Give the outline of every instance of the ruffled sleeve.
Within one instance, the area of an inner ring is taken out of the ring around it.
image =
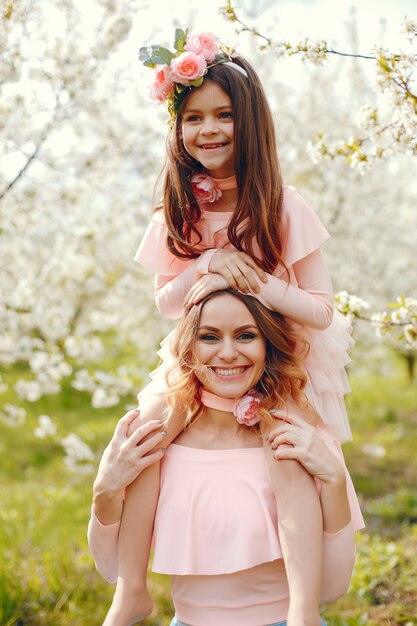
[[[113,584],[117,582],[118,572],[118,538],[120,525],[120,521],[113,524],[107,525],[102,525],[92,511],[91,516],[88,526],[87,534],[89,547],[94,560],[97,570],[106,581]]]
[[[159,210],[154,213],[150,222],[145,232],[144,236],[134,257],[134,260],[153,273],[165,276],[175,276],[181,273],[187,266],[189,261],[180,259],[171,253],[168,248],[166,243],[167,233],[167,228],[162,210]]]
[[[283,260],[288,268],[292,266],[295,262],[304,258],[319,248],[326,241],[331,237],[315,212],[295,189],[294,187],[288,186],[284,186],[284,197],[282,211],[282,220]]]

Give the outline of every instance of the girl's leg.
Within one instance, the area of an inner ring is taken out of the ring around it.
[[[321,626],[319,610],[323,552],[323,524],[322,511],[316,486],[313,479],[297,460],[276,460],[273,455],[274,451],[267,442],[265,448],[269,475],[277,503],[279,535],[288,579],[290,595],[290,605],[287,621],[289,626]],[[262,434],[265,438],[267,431],[264,426]]]
[[[127,488],[119,536],[118,562],[118,581],[112,604],[103,626],[127,626],[144,618],[152,612],[153,604],[147,588],[147,572],[151,546],[154,520],[159,494],[160,464],[156,463],[144,470],[134,482]],[[140,402],[141,413],[138,421],[132,425],[132,430],[140,425],[153,419],[163,419],[166,403],[162,395],[155,395],[147,398]],[[167,434],[161,446],[165,447],[174,440],[183,429],[185,421],[181,416],[170,417],[165,429]]]

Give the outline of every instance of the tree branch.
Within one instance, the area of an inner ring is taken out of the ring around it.
[[[25,164],[17,174],[9,183],[1,193],[0,191],[0,202],[3,198],[18,181],[26,171],[36,157],[42,145],[46,138],[46,135],[43,135],[39,141],[35,149],[31,155],[27,159]]]

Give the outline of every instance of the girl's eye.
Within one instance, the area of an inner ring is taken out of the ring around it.
[[[197,121],[199,118],[199,116],[195,115],[190,115],[183,120],[186,122],[190,122]]]
[[[224,111],[226,112],[222,112],[220,115],[221,118],[232,118],[233,116],[232,111]]]

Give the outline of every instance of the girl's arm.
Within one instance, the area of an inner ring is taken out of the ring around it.
[[[291,285],[284,279],[268,274],[266,283],[262,282],[256,277],[259,289],[256,294],[253,290],[252,295],[270,309],[278,312],[304,325],[319,329],[325,329],[330,325],[333,317],[333,306],[332,301],[333,293],[330,275],[320,249],[318,249],[293,264],[292,269],[299,286]],[[212,291],[211,286],[207,279],[204,275],[189,291],[185,299],[186,306],[195,304]],[[215,267],[220,270],[219,260],[223,261],[229,255],[241,254],[230,250],[227,256],[224,251],[217,259]]]
[[[304,325],[317,329],[325,329],[331,324],[333,316],[333,292],[330,274],[320,249],[318,249],[299,261],[295,262],[292,268],[299,286],[290,285],[282,279],[269,274],[267,283],[259,283],[260,288],[258,294],[254,294],[264,305]]]
[[[208,262],[215,250],[208,250],[202,254],[199,258],[189,263],[188,267],[180,274],[176,276],[167,276],[155,275],[154,290],[155,302],[159,312],[165,317],[172,319],[178,318],[183,314],[185,297],[203,274],[207,277],[211,276],[211,288],[210,292],[228,288],[228,282],[219,274],[208,274]]]

